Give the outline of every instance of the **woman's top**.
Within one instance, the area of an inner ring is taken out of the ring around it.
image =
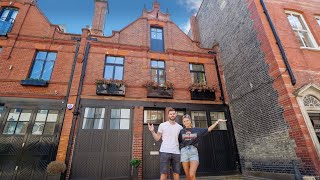
[[[198,146],[198,143],[200,139],[200,137],[206,135],[208,133],[208,129],[206,128],[184,128],[180,131],[179,138],[179,147],[180,149],[187,146],[192,145],[196,147]]]

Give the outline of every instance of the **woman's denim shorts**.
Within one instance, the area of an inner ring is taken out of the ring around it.
[[[199,161],[198,151],[196,147],[191,145],[187,146],[181,149],[181,162]]]

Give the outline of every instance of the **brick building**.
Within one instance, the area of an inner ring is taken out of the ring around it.
[[[320,146],[319,142],[320,130],[320,80],[319,76],[320,70],[320,18],[319,14],[320,4],[319,0],[307,0],[299,1],[289,0],[285,1],[277,0],[244,0],[236,1],[220,0],[214,1],[204,0],[196,16],[191,19],[193,26],[190,35],[193,39],[201,42],[202,47],[213,48],[217,52],[224,75],[226,92],[228,96],[227,101],[230,107],[242,170],[245,174],[258,175],[278,179],[282,178],[287,179],[300,174],[316,176],[320,176]]]
[[[0,178],[21,178],[42,179],[46,176],[45,169],[48,163],[56,159],[67,163],[66,178],[88,178],[92,179],[115,178],[129,178],[131,169],[129,162],[132,158],[143,159],[139,171],[139,178],[159,178],[159,151],[160,142],[155,142],[146,126],[148,122],[156,125],[166,120],[166,111],[170,108],[177,109],[179,117],[187,112],[192,116],[196,127],[207,127],[220,118],[230,119],[228,107],[224,102],[224,95],[221,89],[224,82],[220,80],[221,73],[213,55],[207,52],[211,49],[201,48],[198,41],[193,41],[172,22],[169,15],[160,11],[160,5],[155,1],[150,11],[143,9],[142,16],[118,32],[114,32],[110,37],[103,36],[104,21],[108,6],[107,0],[95,0],[95,9],[92,28],[82,28],[82,34],[67,34],[58,26],[51,24],[36,6],[36,1],[24,0],[9,1],[1,0],[0,41],[1,50],[0,71],[0,144]],[[200,141],[200,162],[199,173],[212,174],[236,171],[236,162],[237,154],[231,120],[219,126],[215,132]]]

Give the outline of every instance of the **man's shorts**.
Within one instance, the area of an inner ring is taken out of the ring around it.
[[[181,162],[199,161],[198,151],[196,147],[191,145],[187,146],[181,149]]]
[[[169,166],[171,165],[172,169],[173,172],[179,174],[180,174],[180,154],[176,154],[160,152],[160,173],[163,174],[167,174],[169,170]]]

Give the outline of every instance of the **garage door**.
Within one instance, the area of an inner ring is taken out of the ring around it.
[[[128,179],[130,175],[130,164],[129,164],[131,157],[132,145],[132,133],[131,129],[132,125],[132,120],[131,109],[127,108],[103,107],[95,108],[97,107],[86,107],[82,109],[83,115],[79,124],[78,134],[76,140],[76,144],[74,152],[71,175],[71,179]]]

